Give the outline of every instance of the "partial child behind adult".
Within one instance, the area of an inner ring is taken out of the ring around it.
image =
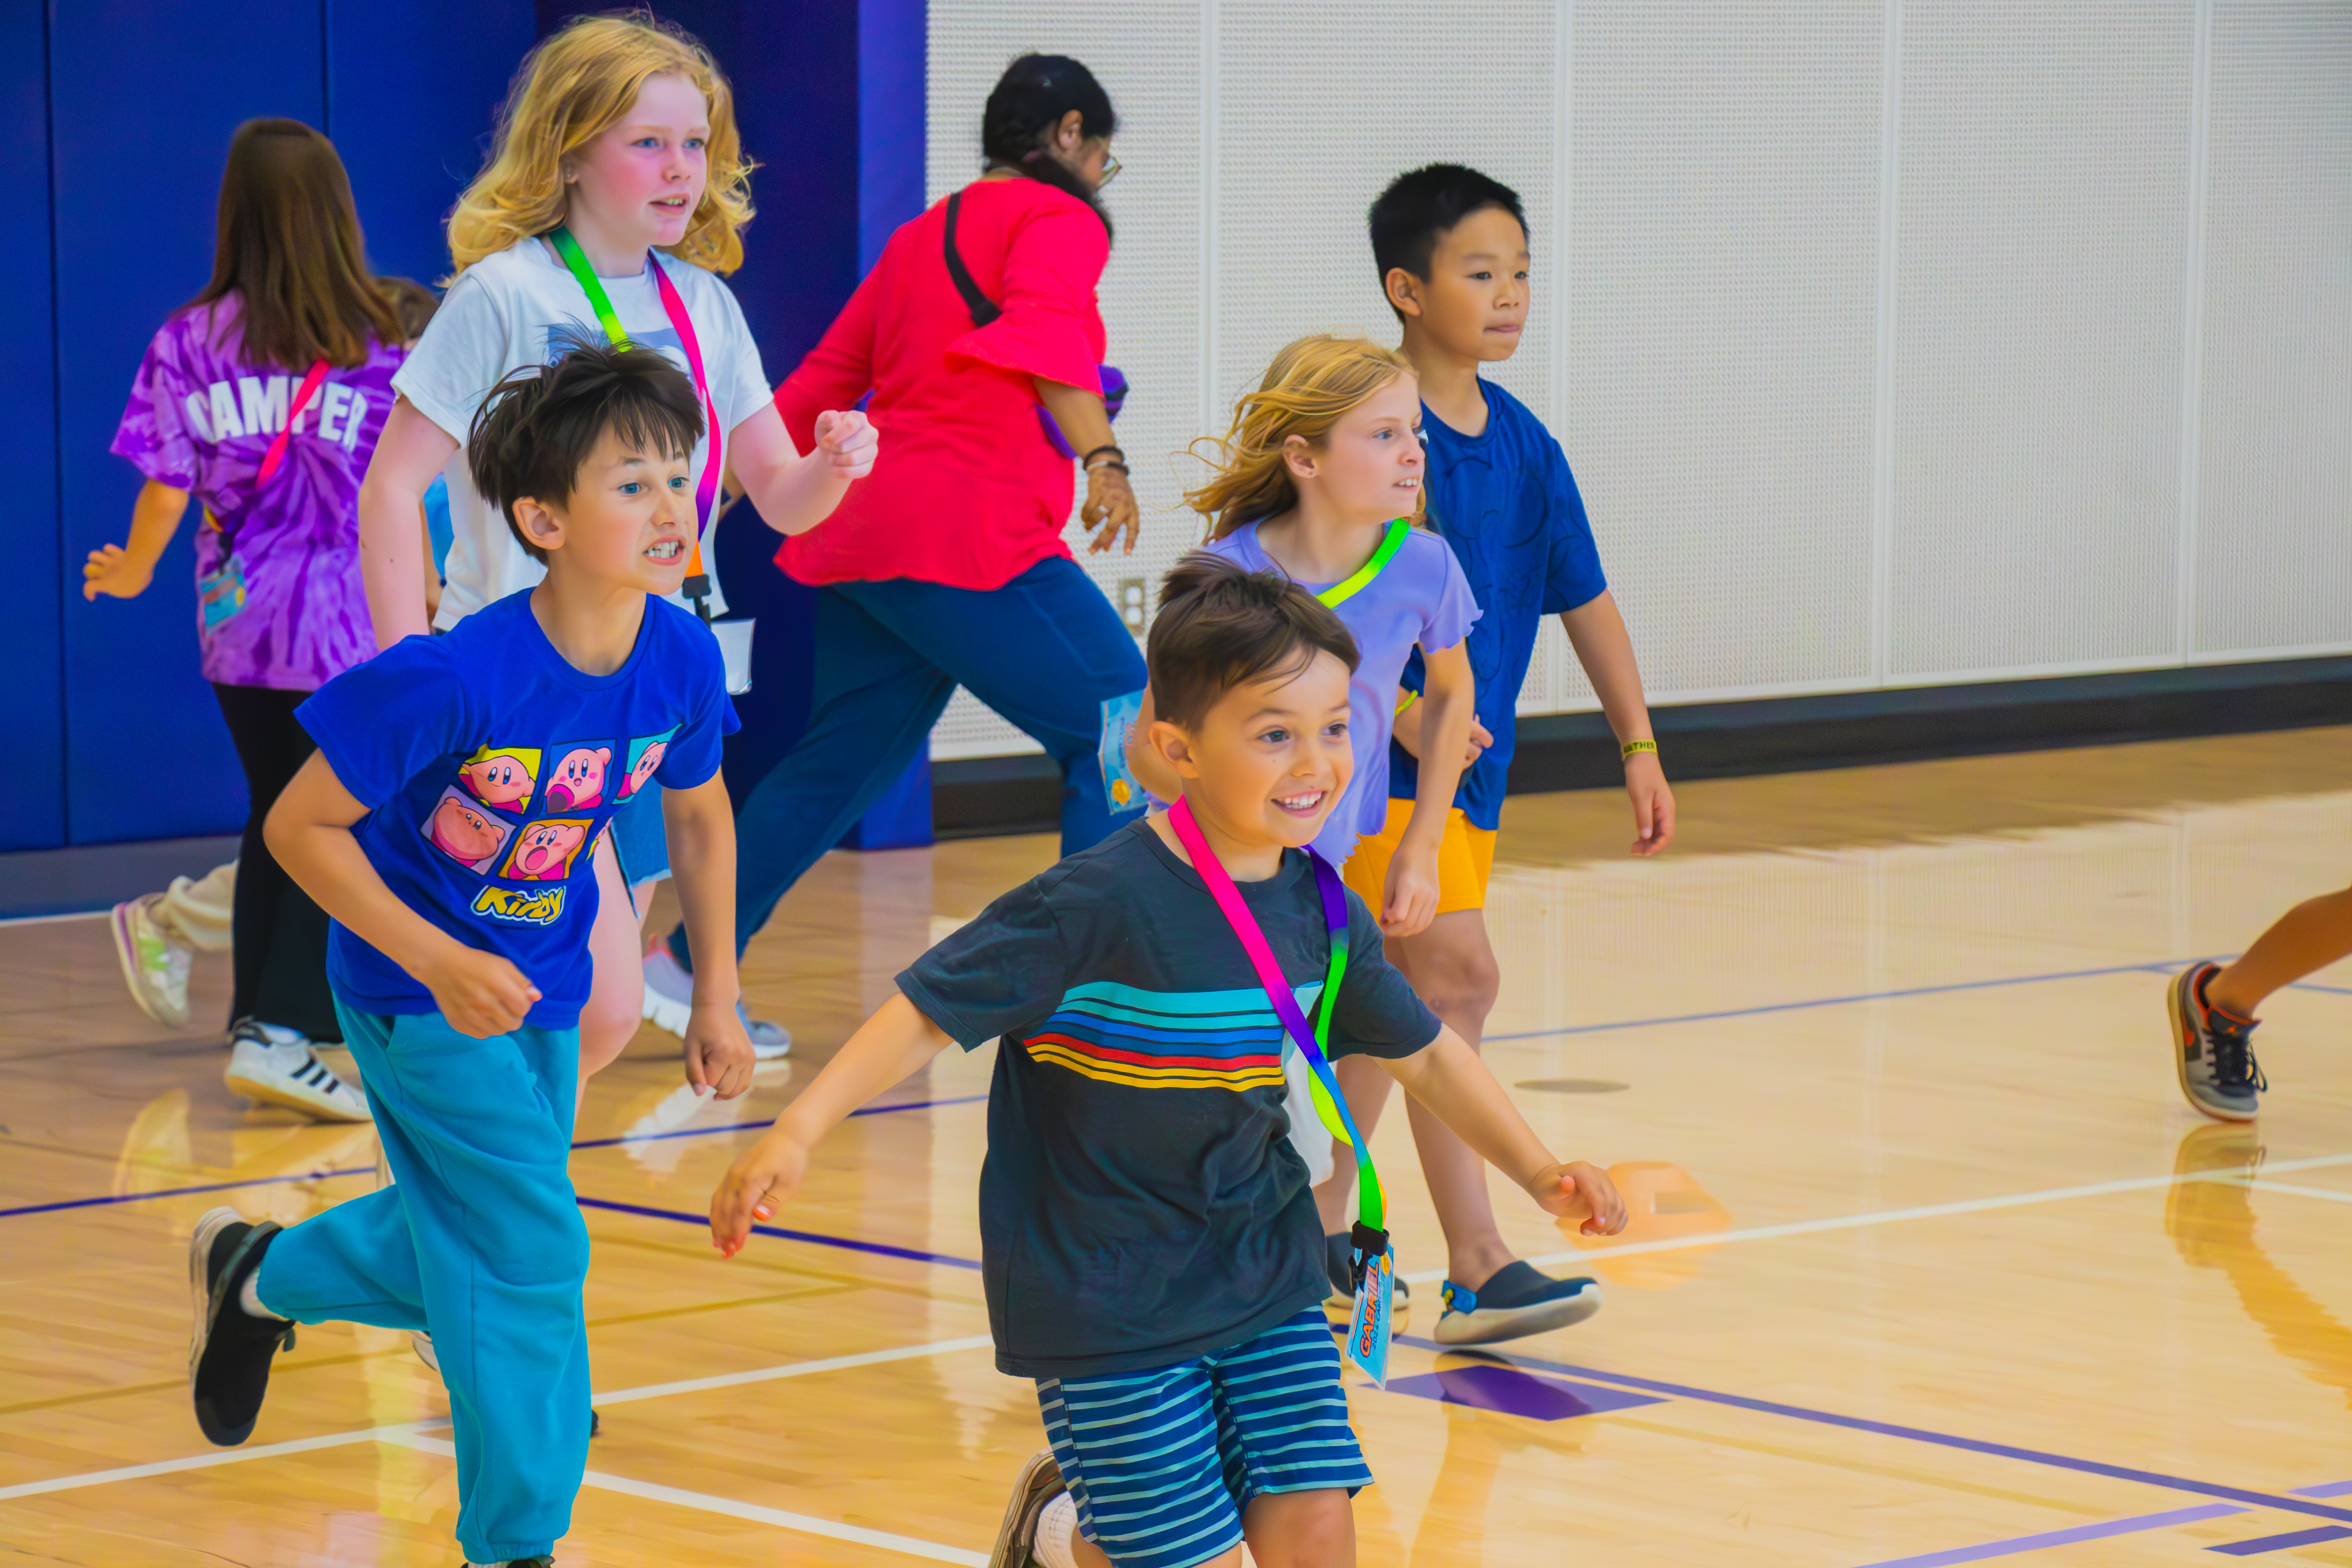
[[[497,507],[472,484],[459,447],[488,389],[515,369],[541,362],[556,336],[599,324],[660,351],[697,376],[711,430],[696,450],[693,493],[704,506],[688,578],[708,577],[708,530],[719,473],[730,468],[771,526],[788,535],[814,526],[874,461],[874,437],[862,414],[818,414],[811,458],[800,458],[773,406],[756,344],[724,277],[742,264],[741,230],[753,212],[729,82],[705,48],[681,29],[642,14],[575,17],[525,58],[484,169],[460,198],[448,224],[455,273],[439,310],[394,385],[399,396],[359,501],[368,590],[380,645],[428,629],[423,586],[430,568],[419,512],[436,474],[445,475],[453,538],[443,599],[429,626],[447,632],[483,606],[537,583],[542,569],[510,539]],[[594,938],[596,991],[581,1026],[583,1079],[618,1056],[646,1016],[640,915],[668,863],[657,813],[629,819],[595,854],[604,918]],[[621,758],[587,758],[570,780],[534,776],[535,784],[607,801],[625,782]],[[745,1019],[764,1058],[786,1054],[788,1033]],[[715,616],[726,605],[715,581],[700,605]]]
[[[1433,921],[1395,944],[1395,960],[1425,1002],[1475,1049],[1496,996],[1500,974],[1482,915],[1515,738],[1516,702],[1544,616],[1558,614],[1618,740],[1636,829],[1633,854],[1654,856],[1673,839],[1675,805],[1661,771],[1632,642],[1606,584],[1574,478],[1558,442],[1510,393],[1479,377],[1480,365],[1507,359],[1519,344],[1528,306],[1528,242],[1518,199],[1508,188],[1465,167],[1438,163],[1398,177],[1370,209],[1371,246],[1385,295],[1402,325],[1402,353],[1417,370],[1428,447],[1430,519],[1465,574],[1483,612],[1466,644],[1481,711],[1459,784],[1433,804],[1428,774],[1457,766],[1456,742],[1430,728],[1426,702],[1411,702],[1399,716],[1386,823],[1348,868],[1359,890],[1378,887],[1389,855],[1442,818],[1441,886]],[[1598,1310],[1599,1287],[1590,1278],[1550,1279],[1516,1257],[1499,1234],[1479,1156],[1418,1103],[1407,1110],[1448,1250],[1444,1308],[1433,1335],[1448,1344],[1490,1343],[1570,1325]],[[1374,1124],[1388,1096],[1385,1077],[1350,1063],[1339,1070],[1360,1127]],[[1341,1229],[1351,1173],[1344,1166],[1317,1194],[1328,1232]],[[1408,671],[1405,696],[1423,684],[1417,668]]]
[[[950,1045],[998,1044],[980,1197],[984,1285],[1000,1371],[1034,1379],[1052,1450],[1024,1468],[992,1563],[1024,1568],[1033,1551],[1050,1568],[1181,1568],[1238,1564],[1245,1538],[1260,1563],[1339,1568],[1355,1558],[1349,1495],[1372,1479],[1349,1426],[1338,1355],[1319,1304],[1328,1288],[1307,1170],[1289,1136],[1281,1060],[1295,1049],[1213,886],[1247,911],[1281,976],[1313,1010],[1333,949],[1311,845],[1345,794],[1355,765],[1349,733],[1354,642],[1332,610],[1280,575],[1195,552],[1168,576],[1147,649],[1159,712],[1148,741],[1181,787],[1176,808],[1129,825],[1007,894],[898,976],[899,989],[730,1171],[712,1201],[713,1242],[730,1254],[793,1195],[826,1131]],[[1343,893],[1349,952],[1328,1021],[1328,1053],[1371,1061],[1438,1111],[1548,1211],[1606,1234],[1622,1226],[1622,1205],[1601,1171],[1553,1160],[1469,1048],[1423,1007],[1382,955],[1381,928],[1360,897]]]
[[[299,711],[320,745],[270,815],[269,845],[335,920],[326,960],[338,1014],[369,1088],[395,1182],[283,1232],[219,1207],[198,1222],[188,1257],[198,1308],[190,1357],[192,1400],[207,1439],[240,1445],[258,1419],[274,1352],[295,1321],[346,1321],[434,1333],[456,1428],[460,1542],[470,1563],[540,1563],[566,1531],[591,1430],[589,1373],[581,1293],[590,1249],[567,1170],[599,884],[585,853],[620,816],[644,810],[658,778],[684,916],[719,954],[731,954],[733,825],[718,759],[733,720],[719,649],[692,614],[664,602],[686,574],[695,533],[691,457],[703,433],[700,403],[688,377],[656,352],[558,341],[556,364],[508,376],[486,401],[468,446],[469,475],[546,575],[437,637],[412,636],[323,687]],[[740,1023],[732,963],[703,966],[686,1045],[688,1080],[729,1099],[748,1086],[754,1059]],[[615,788],[591,804],[543,786],[547,763],[585,749],[624,759]]]
[[[83,568],[85,599],[142,594],[194,497],[203,510],[194,545],[201,658],[245,772],[249,805],[231,898],[234,982],[225,1081],[233,1091],[326,1121],[366,1121],[367,1102],[317,1058],[312,1044],[342,1038],[323,974],[328,918],[273,859],[262,829],[273,802],[314,749],[294,710],[313,689],[375,651],[361,576],[355,509],[359,485],[393,403],[391,383],[406,352],[394,305],[370,271],[345,170],[329,140],[295,120],[251,120],[233,136],[221,185],[213,279],[162,326],[142,359],[112,448],[144,475],[127,543],[95,550]],[[191,955],[209,936],[196,890],[174,889],[117,905],[110,922],[124,978],[142,1009],[166,1025],[185,1025]]]

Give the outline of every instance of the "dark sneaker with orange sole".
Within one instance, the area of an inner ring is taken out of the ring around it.
[[[2257,1020],[2237,1016],[2206,1001],[2206,987],[2221,966],[2210,962],[2192,965],[2173,979],[2167,991],[2179,1084],[2191,1105],[2205,1114],[2227,1121],[2252,1121],[2259,1111],[2259,1095],[2269,1088],[2249,1043]]]

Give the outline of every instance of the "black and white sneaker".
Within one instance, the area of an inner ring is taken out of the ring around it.
[[[309,1038],[293,1029],[247,1018],[238,1020],[230,1033],[231,1058],[223,1078],[227,1088],[256,1101],[291,1108],[317,1121],[363,1122],[373,1119],[363,1096],[319,1059]]]
[[[242,1290],[280,1227],[272,1223],[248,1224],[233,1208],[216,1207],[199,1219],[190,1241],[189,1268],[194,1319],[189,1360],[190,1386],[195,1416],[205,1437],[218,1447],[238,1446],[251,1435],[265,1396],[272,1360],[280,1345],[292,1348],[295,1324],[282,1318],[253,1316],[241,1304]]]
[[[1517,1339],[1580,1323],[1599,1310],[1601,1297],[1596,1281],[1587,1276],[1562,1279],[1542,1275],[1526,1261],[1515,1260],[1497,1271],[1476,1292],[1449,1280],[1443,1287],[1444,1309],[1433,1337],[1446,1345],[1476,1345]]]

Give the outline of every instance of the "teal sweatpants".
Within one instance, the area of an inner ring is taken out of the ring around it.
[[[568,1173],[578,1058],[577,1030],[527,1028],[483,1040],[457,1034],[440,1015],[387,1016],[356,1012],[336,998],[345,1041],[355,1058],[396,1183],[285,1230],[267,1251],[256,1289],[269,1310],[305,1322],[337,1321],[431,1332],[450,1402],[461,1503],[456,1536],[469,1561],[488,1563],[550,1553],[566,1531],[588,1452],[591,1388],[582,1294],[590,1245]]]

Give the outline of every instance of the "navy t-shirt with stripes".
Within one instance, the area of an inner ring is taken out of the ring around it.
[[[1284,1058],[1295,1049],[1204,883],[1146,821],[1136,822],[1006,894],[897,977],[912,1005],[969,1050],[1001,1036],[989,1105],[989,1147],[979,1189],[985,1288],[1000,1371],[1039,1378],[1089,1376],[1167,1366],[1244,1342],[1321,1300],[1329,1289],[1306,1164],[1288,1141]],[[1406,1057],[1432,1043],[1441,1026],[1384,956],[1375,919],[1351,891],[1349,963],[1334,1009],[1328,1053]],[[1275,877],[1239,889],[1310,1016],[1327,971],[1329,936],[1307,856],[1292,850]]]

